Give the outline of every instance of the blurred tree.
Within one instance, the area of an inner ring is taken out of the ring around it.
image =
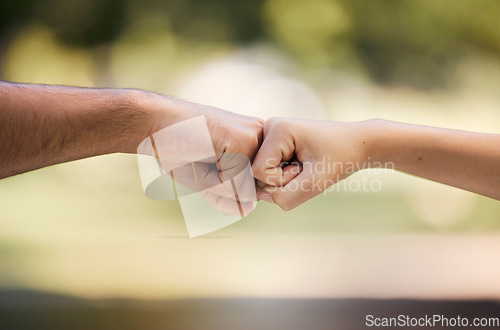
[[[62,42],[89,47],[114,41],[138,17],[145,19],[152,16],[166,21],[175,37],[187,40],[217,43],[222,41],[241,45],[261,40],[271,41],[296,57],[300,63],[318,68],[332,66],[347,69],[353,64],[366,71],[378,82],[390,84],[396,83],[420,87],[445,86],[453,69],[465,56],[477,54],[498,58],[500,54],[500,2],[492,0],[459,0],[448,2],[429,0],[414,1],[404,0],[365,1],[361,0],[312,0],[308,1],[264,0],[247,1],[215,0],[36,0],[0,0],[0,40],[5,40],[18,27],[33,23],[47,26]]]
[[[56,0],[44,1],[40,0],[35,3],[35,9],[37,13],[37,19],[51,28],[60,39],[66,43],[90,46],[114,40],[122,30],[126,23],[124,13],[125,1],[121,0]]]
[[[428,0],[414,1],[408,0],[372,1],[352,0],[354,1],[341,0],[345,7],[353,18],[350,39],[355,51],[369,72],[378,82],[406,84],[421,87],[433,87],[445,85],[451,70],[465,55],[484,53],[497,58],[500,54],[500,1],[482,0],[473,2],[462,0],[447,2]]]
[[[11,1],[8,0],[4,1],[0,1],[0,42],[13,31],[16,27],[21,25],[32,18],[32,11],[33,5],[36,0],[27,0]]]
[[[138,16],[151,15],[162,15],[169,22],[174,33],[186,38],[206,41],[211,39],[217,41],[221,36],[217,34],[222,32],[230,41],[237,43],[244,43],[254,41],[260,39],[263,35],[263,24],[261,18],[261,8],[263,4],[264,0],[259,0],[243,2],[224,0],[175,0],[165,1],[149,0],[145,1],[135,0],[129,0],[129,9],[130,15]],[[219,27],[218,31],[213,29],[215,25]]]
[[[119,0],[73,0],[69,1],[63,0],[20,0],[14,1],[8,0],[0,2],[0,33],[3,35],[26,23],[40,23],[50,28],[60,40],[66,43],[90,46],[105,42],[112,41],[121,31],[125,24],[124,7],[126,2]]]

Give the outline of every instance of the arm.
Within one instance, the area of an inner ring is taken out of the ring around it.
[[[374,160],[393,163],[396,170],[442,183],[500,200],[500,134],[486,134],[414,125],[378,120],[373,122],[373,130],[370,135],[371,141],[368,147]]]
[[[55,164],[100,155],[119,152],[136,153],[138,144],[144,139],[160,129],[180,121],[204,114],[207,121],[216,152],[229,152],[240,153],[253,158],[260,143],[263,122],[259,119],[235,114],[211,107],[195,104],[156,94],[139,90],[82,88],[8,83],[0,81],[0,178],[3,178]]]
[[[354,123],[327,122],[286,119],[272,119],[266,123],[264,130],[264,141],[256,157],[253,167],[254,174],[258,180],[262,182],[259,197],[264,200],[273,201],[286,210],[292,209],[325,190],[331,185],[361,169],[373,167],[386,167],[464,189],[500,200],[500,135],[466,132],[377,120]],[[296,158],[299,162],[282,168],[281,162]]]
[[[145,113],[140,111],[137,100],[131,93],[124,90],[73,88],[58,86],[29,85],[0,82],[0,157],[1,161],[0,178],[6,177],[47,166],[77,159],[116,152],[133,152],[133,146],[148,135],[148,125]]]

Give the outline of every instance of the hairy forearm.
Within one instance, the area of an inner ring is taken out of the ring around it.
[[[50,165],[93,156],[117,152],[134,152],[138,143],[150,133],[151,125],[150,115],[142,103],[147,99],[145,92],[131,90],[76,88],[71,87],[18,84],[0,82],[0,178],[6,177]]]
[[[485,134],[413,125],[380,120],[370,121],[368,148],[371,162],[390,163],[396,170],[467,190],[500,200],[500,134]]]

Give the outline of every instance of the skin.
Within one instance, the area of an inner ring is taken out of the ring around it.
[[[260,181],[258,195],[260,199],[276,203],[284,210],[290,210],[319,194],[333,184],[347,177],[360,169],[378,167],[386,167],[477,193],[500,201],[500,134],[485,134],[429,127],[379,120],[350,123],[304,120],[280,118],[274,118],[267,121],[264,128],[264,140],[258,152],[252,167],[255,178]],[[291,165],[283,166],[284,162],[292,160]]]
[[[0,81],[0,179],[51,165],[111,153],[136,153],[139,143],[161,129],[184,120],[203,115],[207,122],[215,151],[219,158],[209,162],[198,162],[177,177],[188,186],[211,187],[223,182],[228,186],[230,178],[241,169],[242,163],[235,154],[254,160],[252,167],[254,177],[258,180],[258,198],[275,203],[285,210],[292,209],[360,169],[387,165],[399,171],[433,180],[500,200],[500,135],[458,131],[377,120],[349,123],[273,118],[264,123],[261,119],[239,115],[215,108],[192,103],[145,91],[122,89],[97,89],[8,83]],[[223,213],[248,214],[252,209],[251,200],[240,200],[235,210],[234,198],[227,195],[228,189],[223,187],[204,194],[207,199]]]
[[[118,89],[100,89],[9,83],[0,80],[0,179],[52,165],[99,155],[115,153],[136,153],[140,142],[161,129],[184,120],[203,115],[205,117],[215,151],[219,158],[213,160],[214,164],[198,163],[193,165],[190,179],[185,175],[179,178],[187,182],[197,180],[198,186],[211,187],[232,177],[234,170],[240,164],[230,155],[237,154],[253,159],[261,143],[262,138],[263,120],[257,118],[235,114],[217,108],[191,103],[166,96],[140,90]],[[233,194],[232,201],[213,190],[205,194],[208,200],[223,213],[240,213],[240,207],[243,213],[248,214],[253,207],[252,203],[246,202],[233,209],[227,209],[227,205],[235,205]]]

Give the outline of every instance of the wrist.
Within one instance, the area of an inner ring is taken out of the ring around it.
[[[120,145],[120,152],[129,153],[136,153],[138,145],[145,139],[157,131],[174,123],[181,120],[181,112],[175,104],[174,100],[168,97],[158,94],[142,90],[126,90],[121,96],[120,102],[129,113],[127,114],[130,119],[130,129],[127,130],[123,140]]]
[[[359,123],[361,130],[363,149],[363,154],[362,158],[366,168],[374,168],[383,167],[385,163],[389,161],[389,156],[387,152],[390,148],[386,137],[388,133],[387,121],[382,119],[371,119]]]

